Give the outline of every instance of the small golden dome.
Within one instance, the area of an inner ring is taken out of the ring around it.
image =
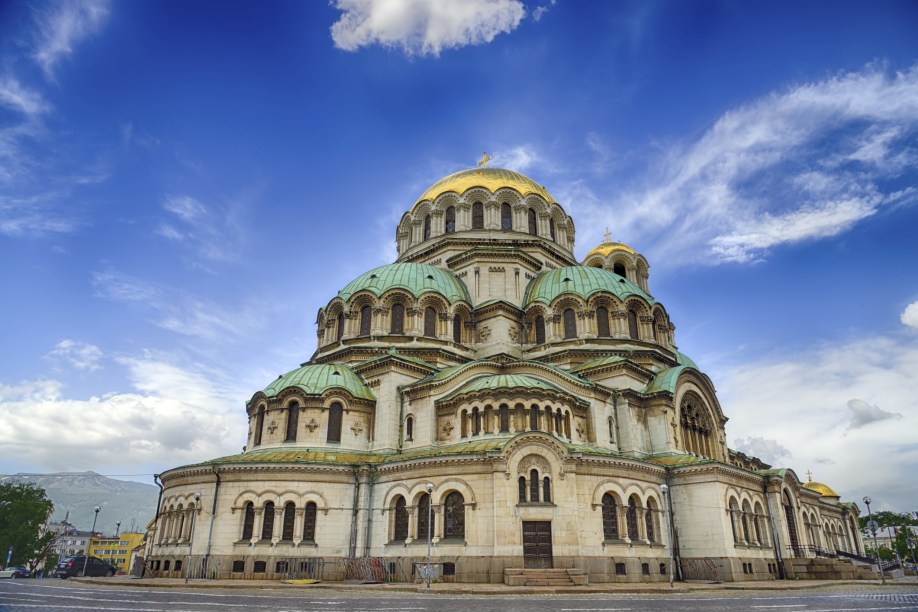
[[[829,497],[839,497],[841,496],[828,486],[822,483],[816,482],[811,480],[803,485],[806,488],[810,490],[818,493],[822,496]]]
[[[418,199],[414,206],[423,201],[432,201],[446,192],[454,192],[460,195],[472,187],[484,187],[493,193],[499,189],[508,187],[517,191],[524,197],[530,194],[535,194],[540,196],[550,204],[556,203],[554,199],[545,188],[526,176],[514,171],[500,168],[478,167],[457,172],[438,181],[429,187]]]
[[[591,250],[584,259],[585,261],[594,255],[598,255],[604,257],[615,251],[624,251],[633,255],[637,255],[637,253],[630,247],[622,243],[616,242],[604,242]]]

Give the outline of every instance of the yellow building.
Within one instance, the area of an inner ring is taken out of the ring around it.
[[[88,549],[89,555],[97,557],[115,566],[119,573],[127,573],[130,569],[130,563],[133,549],[140,545],[144,538],[144,533],[123,533],[117,536],[108,536],[100,535],[92,537]]]

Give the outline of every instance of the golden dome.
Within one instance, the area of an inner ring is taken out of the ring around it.
[[[500,168],[478,167],[457,172],[438,181],[429,187],[418,199],[414,206],[423,201],[432,201],[446,192],[454,192],[460,195],[472,187],[484,187],[493,193],[499,189],[508,187],[517,191],[524,197],[530,194],[535,194],[540,196],[550,204],[557,203],[544,187],[527,177],[514,171]]]
[[[616,242],[604,242],[591,250],[584,259],[585,261],[594,255],[598,255],[604,257],[615,251],[624,251],[636,256],[638,254],[630,247],[622,243]]]
[[[822,496],[829,497],[839,497],[841,496],[828,486],[822,483],[816,482],[811,480],[803,485],[806,488],[810,490],[818,493]]]

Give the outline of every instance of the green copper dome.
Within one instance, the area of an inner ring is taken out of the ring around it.
[[[418,297],[427,292],[434,292],[443,296],[451,303],[462,300],[471,302],[465,285],[453,274],[440,268],[426,264],[414,263],[396,263],[378,267],[361,275],[348,284],[338,295],[346,301],[354,294],[363,290],[371,291],[378,297],[388,290],[395,288],[403,289]]]
[[[334,363],[332,364],[322,364],[306,365],[281,376],[269,384],[263,391],[266,396],[271,397],[290,387],[296,387],[310,395],[319,395],[331,388],[339,388],[345,390],[354,397],[374,401],[376,398],[360,377],[347,366],[343,364]]]
[[[622,300],[632,296],[639,296],[651,305],[655,304],[654,299],[636,285],[624,278],[612,272],[599,268],[583,266],[569,266],[552,270],[542,274],[531,281],[527,288],[525,301],[526,305],[536,302],[550,303],[556,298],[564,294],[573,293],[585,299],[598,292],[610,292]]]
[[[446,401],[460,395],[478,392],[494,391],[506,389],[522,389],[550,391],[564,393],[560,388],[546,381],[528,375],[516,374],[502,375],[488,375],[475,378],[467,382],[458,389],[444,397],[441,401]]]

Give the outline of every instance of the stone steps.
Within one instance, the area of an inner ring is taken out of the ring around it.
[[[512,586],[576,586],[588,584],[588,576],[584,570],[573,568],[562,569],[546,568],[535,569],[517,568],[505,569],[505,584]]]

